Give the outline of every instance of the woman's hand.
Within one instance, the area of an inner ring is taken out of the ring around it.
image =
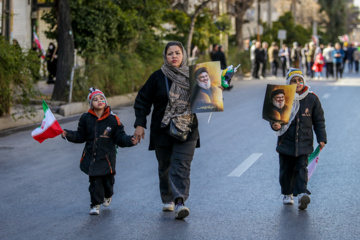
[[[324,148],[326,144],[324,142],[320,142],[319,145],[320,145],[320,149],[323,149]]]
[[[67,134],[66,130],[65,132],[64,130],[61,134],[62,138],[64,138],[65,139]]]
[[[143,140],[145,136],[144,128],[140,126],[137,126],[134,132],[134,136],[137,143],[140,143],[142,137]]]
[[[281,125],[278,123],[274,123],[273,122],[272,127],[275,131],[277,131],[281,129]]]

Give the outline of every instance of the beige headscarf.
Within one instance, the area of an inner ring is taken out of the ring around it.
[[[191,119],[190,94],[189,69],[187,65],[187,56],[184,48],[181,43],[176,41],[172,41],[167,44],[165,48],[163,53],[164,63],[161,69],[168,79],[173,82],[169,91],[169,99],[162,122],[162,127],[166,127],[170,122],[172,120],[176,127],[183,131],[189,130],[189,126]],[[166,52],[170,46],[174,46],[175,45],[181,48],[183,55],[183,59],[181,65],[177,68],[172,66],[167,62],[166,57]]]

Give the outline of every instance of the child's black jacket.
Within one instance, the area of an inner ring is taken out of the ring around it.
[[[277,148],[276,147],[277,152],[291,156],[310,155],[313,151],[313,129],[314,129],[318,143],[322,142],[327,143],[327,137],[325,127],[325,123],[324,112],[321,106],[321,104],[317,96],[313,93],[309,93],[304,99],[300,100],[300,108],[295,118],[291,123],[287,131],[283,135],[278,137]]]
[[[131,140],[132,136],[127,135],[124,130],[124,127],[117,116],[112,113],[110,107],[107,107],[104,112],[101,118],[97,117],[94,111],[90,109],[88,112],[83,114],[80,118],[77,131],[65,130],[67,133],[67,140],[76,143],[82,143],[86,142],[80,162],[80,168],[82,171],[90,176],[102,176],[111,173],[115,174],[116,172],[115,168],[116,162],[116,145],[123,147],[128,147],[133,146]]]

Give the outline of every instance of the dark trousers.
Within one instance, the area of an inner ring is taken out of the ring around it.
[[[256,61],[255,60],[254,71],[252,77],[255,78],[259,78],[259,72],[260,66],[260,62]]]
[[[347,59],[349,60],[348,63],[349,72],[352,72],[353,68],[353,66],[354,60],[352,59]]]
[[[307,67],[308,71],[307,75],[312,78],[314,77],[314,71],[312,69],[313,64],[314,66],[314,62],[307,62],[308,69]]]
[[[282,65],[281,68],[282,66],[282,71],[283,77],[286,77],[287,65],[286,59],[285,61],[282,61]]]
[[[326,65],[326,77],[328,78],[330,74],[333,78],[334,76],[333,67],[333,63],[331,62],[327,62]]]
[[[265,78],[266,76],[266,71],[267,61],[266,60],[262,62],[261,67],[261,76]]]
[[[301,193],[306,193],[310,194],[311,193],[307,190],[308,174],[307,166],[308,162],[308,155],[302,155],[298,157],[291,156],[279,153],[279,159],[280,167],[279,176],[279,180],[281,187],[281,194],[288,195],[292,194],[296,196]]]
[[[104,202],[104,198],[108,198],[112,197],[113,193],[113,186],[115,182],[115,179],[113,174],[106,174],[108,175],[100,176],[89,176],[89,180],[90,184],[89,189],[91,200],[91,207],[102,204]]]
[[[196,146],[197,140],[192,141],[181,142],[174,142],[173,147],[162,147],[156,146],[155,151],[158,162],[158,169],[160,192],[161,198],[163,203],[171,202],[178,198],[182,198],[184,202],[186,201],[189,196],[190,182],[190,172],[191,164]]]
[[[356,73],[360,72],[359,71],[359,61],[354,61],[355,69]]]
[[[278,63],[277,61],[273,61],[272,63],[271,61],[271,72],[273,76],[276,76],[277,75]]]
[[[343,71],[342,67],[342,63],[335,63],[335,75],[336,79],[338,78],[338,74],[340,74],[340,78],[342,78],[342,71]]]

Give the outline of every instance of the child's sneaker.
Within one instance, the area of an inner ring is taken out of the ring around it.
[[[99,215],[99,213],[100,205],[96,205],[92,207],[91,208],[89,214],[92,215]]]
[[[104,207],[108,207],[110,205],[112,198],[112,197],[108,198],[104,198],[104,203],[102,204]]]
[[[290,195],[284,195],[283,200],[283,204],[286,205],[293,205],[294,203],[293,199],[293,195],[292,194]]]
[[[177,219],[181,219],[186,218],[189,214],[189,209],[183,205],[185,204],[181,202],[179,203],[177,203],[175,209],[175,218]]]
[[[167,202],[169,203],[164,203],[163,208],[162,210],[165,211],[174,211],[174,202]]]
[[[305,193],[303,193],[298,195],[298,205],[299,203],[298,207],[300,210],[304,210],[306,209],[308,204],[309,204],[311,200],[309,195]]]

